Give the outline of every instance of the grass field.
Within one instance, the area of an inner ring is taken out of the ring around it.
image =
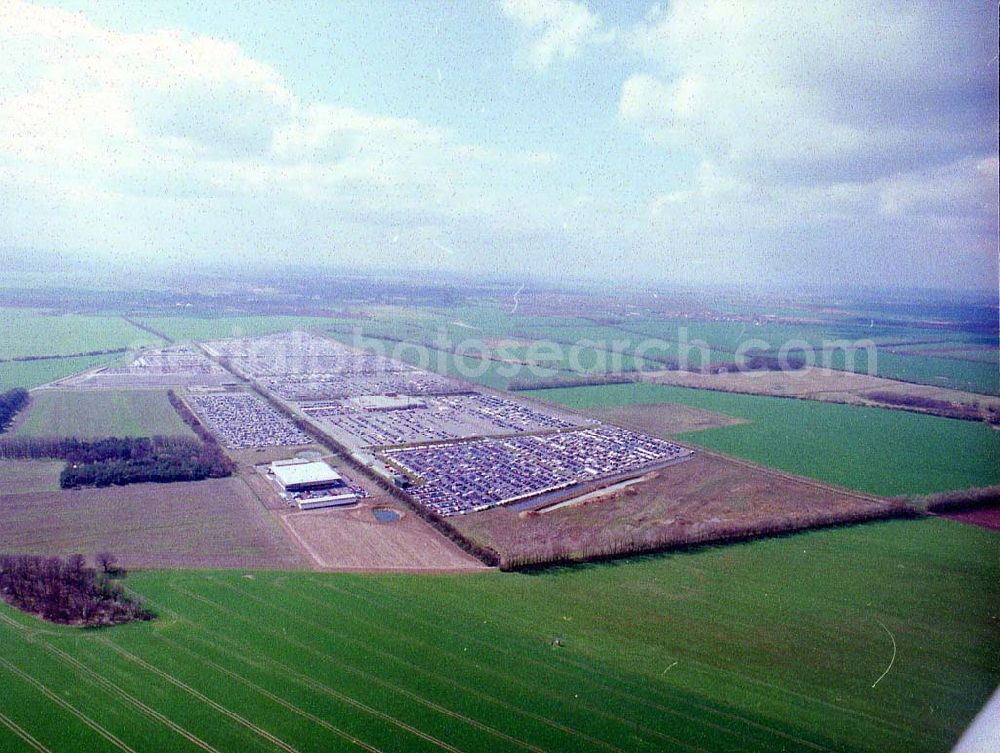
[[[634,404],[677,403],[748,420],[747,424],[678,435],[680,439],[779,469],[879,495],[920,494],[1000,483],[1000,433],[983,424],[892,410],[762,396],[726,393],[650,384],[629,384],[533,391],[532,396],[584,410]]]
[[[1000,597],[995,534],[949,521],[926,519],[829,530],[760,542],[530,575],[360,576],[307,573],[149,572],[132,574],[127,584],[159,611],[159,620],[92,632],[44,625],[0,604],[0,714],[0,748],[25,749],[24,736],[48,751],[161,750],[302,751],[376,750],[498,752],[509,751],[868,751],[947,751],[994,687],[1000,670],[1000,647],[992,607]]]
[[[54,314],[28,309],[0,308],[0,331],[5,333],[0,345],[0,358],[7,358],[30,355],[57,355],[74,354],[126,347],[131,348],[162,344],[161,339],[135,327],[117,316]]]
[[[33,393],[31,403],[23,420],[13,433],[18,436],[75,436],[81,438],[119,436],[192,435],[190,428],[184,423],[168,401],[166,392],[161,390],[81,391],[44,390]]]
[[[738,321],[702,321],[695,319],[634,318],[611,324],[598,324],[580,317],[515,315],[494,306],[483,305],[444,310],[389,307],[369,309],[370,319],[348,320],[335,326],[342,337],[357,330],[372,338],[392,338],[431,343],[442,337],[453,345],[472,340],[478,348],[498,337],[525,341],[525,347],[496,347],[493,357],[525,359],[528,343],[541,340],[558,344],[563,357],[541,363],[559,369],[579,368],[610,371],[637,367],[658,368],[657,363],[632,356],[642,342],[651,356],[686,357],[689,367],[698,368],[705,365],[696,342],[709,347],[709,363],[715,365],[732,362],[736,350],[752,338],[765,341],[759,350],[775,356],[786,343],[809,343],[819,364],[829,357],[831,367],[869,373],[868,353],[859,345],[852,362],[848,362],[842,349],[834,346],[824,355],[823,345],[839,340],[868,341],[891,347],[879,347],[872,371],[883,377],[991,395],[1000,394],[1000,374],[996,357],[964,360],[922,352],[906,353],[907,343],[913,348],[927,348],[946,339],[949,347],[978,344],[983,335],[959,331],[943,332],[932,328],[875,326],[834,321],[803,324],[765,323],[759,327]],[[581,346],[568,358],[569,345],[588,340],[600,344],[601,348]],[[490,386],[503,386],[494,375],[487,373]],[[620,350],[623,354],[612,354],[605,349]],[[518,378],[530,379],[531,375],[523,372]],[[651,338],[661,343],[650,348]]]
[[[16,387],[33,388],[79,372],[115,361],[121,356],[105,355],[103,356],[88,356],[17,362],[0,362],[0,391]]]

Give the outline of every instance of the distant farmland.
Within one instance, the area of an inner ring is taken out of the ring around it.
[[[358,576],[309,573],[137,572],[125,582],[160,613],[156,622],[90,632],[47,626],[0,604],[0,683],[4,689],[0,748],[22,749],[28,736],[49,751],[149,750],[296,751],[376,750],[497,752],[512,751],[697,751],[708,753],[787,750],[931,753],[948,750],[995,686],[1000,667],[1000,649],[991,608],[1000,598],[995,534],[949,521],[926,519],[806,533],[780,539],[531,575]]]
[[[120,355],[100,355],[25,361],[14,361],[0,362],[0,391],[15,387],[33,388],[79,372],[112,362],[118,359]]]
[[[1000,483],[1000,433],[984,424],[891,410],[773,397],[727,393],[651,384],[633,384],[542,390],[529,393],[536,397],[583,410],[628,405],[675,403],[744,419],[749,423],[676,436],[685,441],[804,476],[879,495],[922,494]]]
[[[92,351],[122,348],[135,348],[147,345],[163,344],[160,339],[131,325],[119,316],[103,315],[51,314],[35,310],[0,308],[0,330],[5,334],[0,344],[0,358],[10,358],[23,356],[83,354]]]
[[[186,315],[147,317],[142,318],[141,322],[179,342],[209,340],[256,336],[299,329],[321,328],[339,322],[346,323],[352,320],[341,320],[325,317],[262,315],[247,314],[242,316],[190,316]]]
[[[150,390],[63,391],[59,390],[44,390],[33,393],[31,404],[23,420],[14,433],[18,436],[73,436],[81,438],[117,436],[192,435],[190,428],[186,425],[168,401],[165,390]]]

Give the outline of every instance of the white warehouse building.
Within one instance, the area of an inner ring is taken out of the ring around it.
[[[348,487],[342,476],[325,462],[320,460],[291,459],[271,463],[270,471],[287,496],[294,500],[300,510],[305,510],[351,504],[357,499],[357,494]]]

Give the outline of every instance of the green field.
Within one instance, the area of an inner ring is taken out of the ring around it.
[[[532,396],[584,410],[626,404],[677,403],[749,420],[745,424],[680,435],[682,440],[797,474],[880,495],[921,494],[1000,483],[1000,433],[982,423],[961,421],[902,411],[648,384],[630,384],[533,391]]]
[[[103,355],[14,362],[0,362],[0,391],[15,387],[33,388],[82,371],[113,362],[122,357],[118,355]]]
[[[973,333],[912,327],[866,325],[836,321],[801,324],[765,323],[757,326],[740,321],[705,321],[694,319],[626,318],[611,324],[597,324],[585,318],[514,314],[489,304],[460,306],[450,310],[376,307],[367,311],[371,317],[335,325],[342,335],[360,330],[366,337],[399,339],[430,344],[442,338],[452,345],[468,342],[482,343],[498,337],[557,343],[564,353],[564,358],[542,364],[568,370],[578,363],[587,370],[601,358],[611,371],[616,361],[623,368],[662,368],[662,364],[633,357],[638,348],[653,357],[684,358],[691,369],[733,362],[735,351],[752,339],[764,341],[752,351],[776,356],[784,344],[808,343],[817,364],[864,373],[870,372],[866,350],[859,343],[868,340],[880,345],[892,343],[894,352],[880,346],[870,370],[881,377],[989,394],[1000,394],[1000,372],[995,358],[969,360],[901,352],[909,342],[915,347],[935,347],[916,343],[939,343],[946,339],[952,347],[978,343],[982,336]],[[845,340],[859,344],[850,362],[841,347],[830,347],[824,352],[824,345]],[[599,347],[579,347],[575,364],[566,355],[569,346],[584,341],[598,342]],[[526,354],[520,349],[508,347],[494,352],[494,356],[520,358]],[[704,360],[699,344],[708,346],[708,364]],[[789,357],[800,357],[802,352],[792,348]],[[626,354],[612,360],[610,350]],[[498,379],[491,379],[490,387],[499,383]]]
[[[124,347],[134,349],[142,346],[163,344],[161,339],[135,327],[116,315],[105,315],[50,314],[42,311],[26,309],[0,308],[0,331],[5,332],[0,344],[0,359],[31,355],[56,355],[77,354],[100,350],[116,349]]]
[[[75,391],[44,390],[32,394],[32,401],[23,420],[13,433],[18,436],[75,436],[81,438],[119,436],[190,435],[191,431],[168,402],[166,392],[161,390]]]
[[[947,751],[993,689],[1000,674],[1000,650],[993,607],[1000,597],[995,534],[937,518],[813,532],[773,540],[540,573],[455,576],[380,576],[228,571],[135,573],[127,582],[159,612],[159,620],[100,631],[52,627],[0,605],[0,750],[26,749],[14,729],[52,751],[156,750],[283,751],[395,750],[404,751],[665,751]]]

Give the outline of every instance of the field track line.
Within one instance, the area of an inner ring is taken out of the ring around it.
[[[452,753],[462,753],[462,751],[446,742],[424,732],[401,720],[331,688],[272,659],[266,658],[264,663],[305,685],[373,715]],[[473,726],[504,738],[510,737],[482,723],[440,706],[369,673],[351,667],[305,644],[272,631],[265,631],[295,646],[337,665],[343,670],[361,676],[365,679],[400,693],[425,706],[446,715],[469,723]],[[199,595],[187,592],[188,597],[201,601],[218,610],[239,617],[241,616]],[[237,642],[226,639],[196,623],[188,622],[211,635],[218,641],[224,641],[239,646]],[[237,657],[249,664],[263,668],[260,662],[256,662],[241,654]],[[520,745],[528,745],[514,738],[509,739]],[[219,644],[212,644],[217,650]],[[184,593],[183,589],[177,589]]]
[[[711,665],[696,659],[688,658],[684,662],[689,663],[704,674],[724,672],[739,679],[809,703],[816,703],[848,715],[862,718],[898,735],[907,733],[911,730],[906,726],[862,711],[844,706],[751,676]],[[611,687],[590,677],[595,674],[607,676],[607,672],[575,661],[566,656],[556,654],[556,660],[587,673],[589,682],[606,691],[631,701],[662,711],[670,709],[657,702],[620,689]],[[435,629],[444,631],[510,656],[510,652],[474,636],[463,634],[434,624]],[[703,710],[710,710],[715,713],[744,721],[752,726],[757,726],[780,735],[788,734],[734,714],[707,705]],[[373,600],[367,599],[353,592],[345,591],[330,583],[317,583],[321,587],[375,604]],[[412,606],[398,611],[420,623],[432,625],[428,620],[413,616]],[[535,659],[524,659],[550,672],[554,669]],[[398,594],[394,594],[398,604],[401,598]],[[692,701],[697,708],[704,707]],[[611,679],[621,680],[611,675]]]
[[[486,733],[497,737],[534,753],[547,753],[544,749],[539,748],[526,741],[516,738],[476,720],[425,699],[420,701],[437,712],[466,723]],[[211,661],[194,651],[166,638],[159,636],[173,645],[209,665],[259,690],[266,695],[271,696],[265,689],[261,688],[239,674],[226,669]],[[334,691],[324,684],[295,672],[283,665],[279,665],[304,685],[306,680],[310,680],[314,690],[321,686],[339,695],[339,691]],[[399,688],[381,679],[379,683],[405,695],[416,701],[420,697]],[[383,719],[386,715],[358,701],[350,705],[357,705],[369,713],[374,713]],[[357,672],[374,681],[380,679],[367,673]],[[286,704],[295,709],[296,707],[286,701],[275,698],[280,703]],[[215,648],[232,656],[232,652],[221,650],[216,644]],[[202,643],[208,642],[193,636],[193,639]],[[255,665],[252,661],[246,660],[248,664]],[[375,750],[367,746],[369,750]]]
[[[156,634],[157,638],[171,646],[193,657],[203,664],[211,667],[217,671],[235,679],[294,713],[304,717],[351,743],[372,753],[383,753],[380,749],[368,744],[321,718],[268,691],[245,677],[214,662],[161,634]]]
[[[331,632],[328,626],[305,619],[292,612],[265,602],[235,587],[220,583],[219,584],[245,597],[263,604],[278,611],[316,631],[354,643],[365,649],[401,664],[412,670],[445,683],[500,706],[507,705],[494,697],[463,685],[453,680],[406,661],[388,652],[371,648],[347,634]],[[646,726],[628,720],[595,707],[579,704],[580,708],[620,724],[624,727],[634,727],[651,736],[660,738],[674,745],[705,753],[709,753],[705,749]],[[554,728],[605,748],[620,751],[616,746],[580,732],[549,718],[509,706],[509,708]],[[413,696],[426,705],[431,702],[374,676],[370,676],[374,681],[386,684],[405,695]],[[306,644],[295,642],[302,649],[330,661],[337,662],[334,658]],[[538,689],[521,681],[528,689],[537,692]],[[565,696],[556,696],[549,694],[565,704]],[[673,710],[666,709],[669,713],[684,716]],[[693,720],[704,725],[704,720]]]
[[[589,682],[604,691],[608,692],[635,703],[706,726],[712,727],[729,736],[740,737],[736,731],[665,705],[604,684],[588,678]],[[729,719],[777,736],[787,738],[801,745],[822,751],[831,751],[830,748],[733,713],[722,710],[687,698],[685,702],[696,708],[709,714]],[[491,649],[498,650],[493,644],[453,631],[437,626],[434,628],[450,632],[463,640],[472,640]],[[551,672],[552,668],[537,659],[523,659],[539,666],[545,671]],[[430,625],[428,621],[417,618],[409,611],[402,612],[415,621]],[[495,675],[508,677],[523,685],[525,681],[488,669]],[[586,673],[590,669],[573,662],[568,662]],[[345,593],[334,586],[325,584],[318,584],[340,593]],[[296,596],[308,601],[316,601],[293,590]],[[347,594],[359,600],[366,600],[352,592]],[[587,710],[608,714],[583,705]],[[551,697],[557,697],[550,691],[544,691]],[[406,640],[415,641],[406,636]],[[502,653],[511,654],[501,650]]]
[[[134,749],[101,725],[65,700],[38,680],[20,669],[4,658],[0,656],[0,665],[37,689],[51,701],[77,718],[99,735],[107,740],[120,750],[130,753],[137,753]]]
[[[367,646],[362,646],[369,650],[408,668],[456,688],[468,694],[482,699],[487,702],[531,719],[564,733],[583,739],[590,743],[606,749],[623,753],[622,749],[606,741],[596,738],[552,719],[509,703],[492,695],[467,686],[454,679],[431,671],[384,651]],[[636,724],[614,714],[582,704],[578,704],[581,708],[620,724],[624,727],[635,726],[653,737],[661,737],[683,747],[693,747],[684,742],[651,728]],[[485,671],[519,685],[536,694],[543,693],[556,701],[565,702],[566,698],[551,691],[543,691],[515,676],[493,670]],[[305,596],[294,590],[280,589],[303,599],[326,607],[330,605]],[[669,713],[702,724],[707,724],[702,720],[693,718],[673,709],[665,709]],[[401,640],[400,636],[393,632],[380,628],[396,640]],[[428,646],[424,642],[416,641],[406,637],[407,641],[422,646]],[[730,730],[708,723],[727,734],[734,734]],[[444,651],[447,655],[456,660],[460,659],[459,655]],[[345,640],[352,640],[350,636],[337,633],[338,637],[342,635]],[[305,622],[318,628],[317,623]],[[695,745],[694,750],[703,750]],[[409,691],[399,690],[408,695]]]
[[[148,716],[154,719],[208,753],[223,753],[170,719],[117,686],[67,653],[43,640],[29,636],[25,639],[30,642],[35,642],[83,675],[92,684],[106,691],[118,696]],[[9,618],[4,615],[0,614],[0,620],[22,631],[27,631],[26,627]]]
[[[467,687],[451,679],[428,671],[385,652],[376,652],[409,668],[450,685],[493,704],[539,722],[570,736],[579,738],[597,746],[619,753],[627,753],[620,748],[543,716],[527,711],[489,695]],[[291,639],[274,631],[266,631],[273,635],[344,670],[363,677],[412,699],[423,705],[435,709],[438,705],[377,676],[349,666],[309,645]],[[286,673],[325,693],[328,687],[273,660],[267,660],[278,670]],[[204,597],[177,589],[182,593],[205,603],[218,610],[239,616]],[[218,641],[226,641],[241,649],[237,642],[215,634],[196,623],[190,623],[210,634]],[[450,715],[457,715],[465,720],[474,722],[477,727],[484,724],[447,709]],[[605,715],[617,722],[627,724],[626,720]],[[348,641],[353,640],[345,634],[344,639]],[[240,659],[253,663],[242,655]],[[503,737],[509,737],[504,733],[499,733]]]
[[[297,749],[236,713],[201,693],[189,685],[129,652],[105,638],[97,638],[96,640],[114,651],[127,660],[148,671],[161,677],[168,682],[243,726],[287,753],[302,753]]]
[[[0,723],[9,729],[18,737],[39,753],[53,753],[53,751],[45,746],[15,722],[0,712]]]

